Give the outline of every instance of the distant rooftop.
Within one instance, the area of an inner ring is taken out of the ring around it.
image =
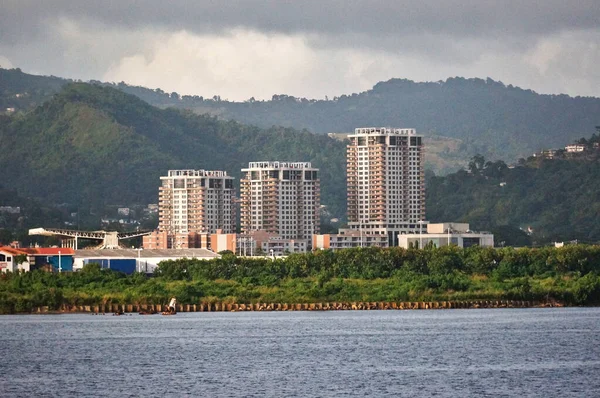
[[[366,127],[364,128],[356,128],[354,134],[357,135],[362,135],[366,134],[371,135],[395,135],[410,136],[417,135],[415,128],[400,128],[378,127]]]
[[[188,169],[190,170],[168,170],[168,177],[161,176],[161,178],[176,177],[183,177],[187,176],[194,177],[222,177],[227,176],[227,171],[211,171],[200,169],[202,170],[194,170]]]
[[[204,248],[192,248],[188,249],[106,249],[92,250],[84,249],[75,251],[74,258],[114,258],[118,257],[123,258],[137,258],[138,256],[142,258],[179,258],[183,257],[192,258],[217,258],[221,256]]]
[[[261,161],[259,162],[249,162],[249,169],[257,168],[268,169],[281,169],[285,168],[300,169],[308,169],[312,168],[311,162],[293,162],[271,161]]]

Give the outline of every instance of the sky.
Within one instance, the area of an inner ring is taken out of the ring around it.
[[[600,97],[600,0],[497,0],[369,0],[112,0],[94,1],[72,0],[3,0],[0,5],[0,67],[21,68],[24,72],[77,79],[119,82],[208,97],[218,95],[228,100],[269,99],[274,93],[310,98],[324,98],[365,91],[380,81],[403,78],[419,81],[437,81],[456,76],[488,78],[544,93]]]

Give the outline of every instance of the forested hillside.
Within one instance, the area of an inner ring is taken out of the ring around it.
[[[394,79],[376,84],[371,90],[324,100],[297,98],[286,95],[274,95],[270,101],[257,101],[252,98],[242,102],[232,102],[215,95],[207,99],[199,95],[182,95],[161,90],[130,86],[125,83],[101,83],[134,95],[155,106],[185,108],[199,114],[213,114],[224,120],[233,120],[261,127],[282,126],[308,130],[316,133],[347,132],[362,126],[386,126],[413,127],[427,136],[439,136],[457,139],[460,144],[456,147],[442,145],[436,152],[449,159],[449,163],[438,163],[436,168],[444,170],[455,169],[456,157],[466,160],[478,152],[491,159],[503,159],[510,162],[544,148],[561,147],[581,137],[591,135],[594,126],[600,124],[600,99],[591,97],[572,97],[565,95],[544,95],[488,79],[468,79],[457,77],[445,81],[420,83],[404,79]],[[17,103],[14,95],[22,90],[30,92],[36,87],[43,87],[42,92],[58,88],[61,79],[33,76],[14,70],[0,70],[0,95],[7,107],[16,103],[19,109],[27,108],[27,102]],[[45,96],[35,94],[35,105]]]
[[[4,69],[0,68],[0,113],[4,112],[7,108],[15,108],[15,110],[27,110],[39,105],[50,98],[56,93],[66,84],[70,82],[69,80],[51,76],[38,76],[23,73],[20,69]]]
[[[156,203],[160,175],[173,168],[198,168],[225,170],[237,177],[249,161],[265,160],[310,161],[322,170],[322,201],[334,215],[341,216],[345,213],[345,144],[323,135],[277,127],[265,130],[232,122],[220,121],[211,116],[199,116],[182,110],[170,109],[162,110],[151,106],[137,98],[112,88],[80,83],[68,85],[52,99],[29,113],[1,118],[0,123],[0,139],[3,149],[0,164],[6,186],[18,190],[20,194],[39,198],[52,203],[74,203],[102,205],[113,204]]]
[[[4,186],[24,197],[38,198],[44,205],[64,203],[94,212],[106,205],[130,205],[156,202],[160,175],[173,168],[198,168],[225,170],[239,178],[241,169],[250,161],[269,160],[310,161],[322,171],[322,203],[328,207],[332,217],[344,218],[346,210],[345,179],[345,143],[322,135],[280,127],[264,129],[172,108],[159,109],[114,88],[80,83],[71,83],[49,101],[29,112],[0,117],[0,140],[3,150],[0,160]],[[468,171],[463,170],[445,177],[436,177],[427,172],[427,219],[431,221],[467,221],[475,228],[503,232],[509,239],[508,244],[523,244],[576,239],[586,242],[600,241],[600,156],[591,139],[585,154],[551,160],[532,158],[511,169],[503,161],[487,162],[480,156],[474,158]],[[514,240],[519,227],[533,229],[533,235],[522,241]],[[7,200],[0,204],[19,205]]]
[[[600,240],[600,151],[596,150],[564,159],[554,159],[530,158],[514,168],[508,168],[503,161],[487,162],[480,156],[474,157],[468,171],[464,170],[444,177],[432,177],[428,179],[427,190],[427,218],[436,221],[452,220],[469,222],[476,229],[496,229],[500,226],[522,227],[526,231],[530,226],[533,232],[531,236],[533,244],[577,239],[581,242],[596,242]],[[507,241],[516,238],[507,234]]]

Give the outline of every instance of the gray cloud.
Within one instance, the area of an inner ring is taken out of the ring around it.
[[[402,77],[418,80],[439,80],[450,76],[489,77],[543,92],[564,92],[574,95],[599,95],[600,80],[598,64],[600,57],[600,7],[597,0],[562,1],[556,0],[520,1],[456,0],[385,1],[381,0],[283,1],[271,0],[185,1],[181,0],[109,1],[54,0],[49,1],[5,0],[0,7],[0,65],[20,67],[27,72],[85,79],[105,79],[203,95],[218,94],[231,99],[268,98],[273,92],[312,97],[332,96],[367,89],[379,80]]]
[[[600,8],[597,0],[579,0],[575,2],[560,0],[539,0],[535,1],[517,0],[500,1],[490,0],[394,0],[306,0],[302,1],[250,0],[207,1],[197,0],[144,0],[119,0],[92,2],[77,0],[34,1],[26,0],[5,0],[0,17],[1,32],[18,40],[18,35],[27,36],[29,32],[40,33],[35,27],[42,21],[62,16],[78,19],[83,17],[97,20],[112,26],[132,29],[150,27],[169,29],[183,29],[201,34],[239,27],[266,32],[291,34],[302,33],[391,35],[398,34],[416,35],[425,33],[463,37],[474,37],[502,35],[538,35],[576,29],[596,29],[600,20]]]

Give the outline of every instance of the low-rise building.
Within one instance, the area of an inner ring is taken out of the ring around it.
[[[581,152],[585,151],[585,145],[579,144],[573,144],[565,146],[565,151],[569,153]]]
[[[219,233],[211,235],[210,246],[211,250],[217,253],[227,250],[232,252],[239,256],[274,255],[282,255],[290,253],[303,253],[308,251],[310,242],[306,239],[288,239],[264,230],[251,231],[249,234],[227,234]]]
[[[0,248],[0,272],[4,273],[7,272],[14,272],[18,270],[18,265],[15,259],[16,256],[27,254],[20,250],[11,247],[5,246]]]
[[[369,247],[373,246],[378,247],[388,247],[388,238],[386,234],[364,234],[361,230],[347,229],[340,229],[338,234],[331,234],[313,235],[313,249],[326,249],[335,250],[360,247]]]
[[[30,271],[50,267],[53,271],[60,272],[72,271],[73,267],[73,258],[74,250],[70,248],[21,248],[17,249],[10,247],[2,247],[0,250],[0,270],[3,272]],[[19,263],[14,259],[20,255],[25,256],[25,261]]]
[[[494,235],[488,232],[474,232],[469,229],[469,224],[463,223],[433,223],[427,225],[427,229],[426,233],[415,233],[399,235],[398,240],[398,246],[405,248],[414,247],[421,248],[431,244],[437,247],[452,245],[465,248],[471,246],[494,247]]]
[[[221,256],[204,248],[192,248],[190,249],[165,249],[159,250],[137,249],[112,249],[90,250],[76,250],[74,256],[74,269],[79,270],[85,265],[91,263],[99,264],[102,268],[115,270],[129,274],[136,272],[153,273],[161,261],[173,260],[177,260],[185,258],[190,259],[210,260]]]
[[[173,249],[201,248],[210,249],[210,233],[200,233],[196,232],[180,233],[171,234],[167,231],[156,230],[149,234],[142,237],[142,245],[144,249],[163,249],[168,248],[171,244]]]
[[[306,253],[308,248],[309,241],[306,239],[287,239],[278,237],[274,237],[262,242],[262,251],[266,254],[273,256],[280,256],[295,253]]]

